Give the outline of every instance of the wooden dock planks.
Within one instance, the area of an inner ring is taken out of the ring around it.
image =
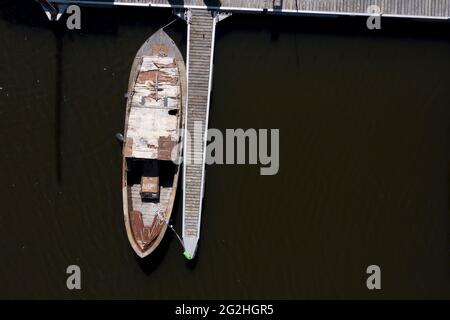
[[[362,15],[367,15],[368,7],[372,5],[379,6],[383,15],[387,16],[429,18],[434,19],[450,19],[450,0],[113,0],[50,0],[50,2],[58,3],[72,3],[96,5],[116,5],[139,6],[169,7],[200,8],[210,7],[210,9],[230,11],[261,11],[265,9],[276,13],[305,14]]]
[[[184,165],[183,230],[183,239],[186,251],[192,257],[194,256],[200,232],[201,210],[204,178],[206,141],[205,137],[208,126],[208,114],[212,67],[212,59],[214,48],[214,37],[216,20],[209,11],[200,9],[192,9],[188,28],[189,36],[188,59],[188,99],[186,119],[186,127],[191,139],[185,145],[184,152],[185,158]]]

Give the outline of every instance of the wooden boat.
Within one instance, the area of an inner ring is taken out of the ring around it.
[[[138,52],[133,65],[129,83],[124,135],[123,154],[123,204],[125,225],[127,234],[132,247],[139,257],[146,257],[158,247],[167,229],[167,223],[170,219],[176,194],[179,172],[178,158],[181,151],[181,134],[182,120],[186,90],[186,73],[183,58],[178,48],[169,36],[161,29],[148,39]]]

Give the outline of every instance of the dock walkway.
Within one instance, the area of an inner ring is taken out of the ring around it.
[[[200,233],[201,211],[203,193],[205,169],[205,154],[210,95],[216,19],[210,11],[198,9],[191,9],[188,21],[188,52],[187,56],[188,84],[188,99],[186,121],[187,131],[190,135],[190,141],[185,140],[184,150],[185,160],[184,170],[183,227],[183,239],[186,252],[192,257],[194,256]]]

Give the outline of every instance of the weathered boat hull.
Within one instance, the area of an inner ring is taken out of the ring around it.
[[[180,169],[178,164],[172,161],[175,154],[179,154],[180,150],[176,151],[176,147],[181,147],[181,130],[174,131],[183,127],[183,115],[185,107],[186,83],[186,74],[184,61],[181,53],[173,41],[163,30],[160,30],[145,42],[138,52],[134,61],[130,77],[125,122],[122,173],[122,188],[124,221],[129,242],[137,255],[142,258],[146,257],[156,249],[164,237],[172,212],[176,194]],[[156,167],[157,174],[150,173],[156,170],[146,170],[148,166]],[[174,63],[166,63],[167,58],[173,58]]]

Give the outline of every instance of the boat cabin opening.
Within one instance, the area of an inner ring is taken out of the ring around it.
[[[173,186],[174,175],[177,173],[177,165],[170,161],[151,159],[126,158],[126,166],[127,184],[130,191],[129,194],[129,200],[132,200],[131,204],[137,204],[133,208],[141,207],[143,202],[150,202],[155,203],[164,202],[169,194]]]
[[[141,196],[143,200],[159,200],[159,196],[160,192],[159,187],[159,174],[158,161],[152,159],[144,162],[141,179]]]

